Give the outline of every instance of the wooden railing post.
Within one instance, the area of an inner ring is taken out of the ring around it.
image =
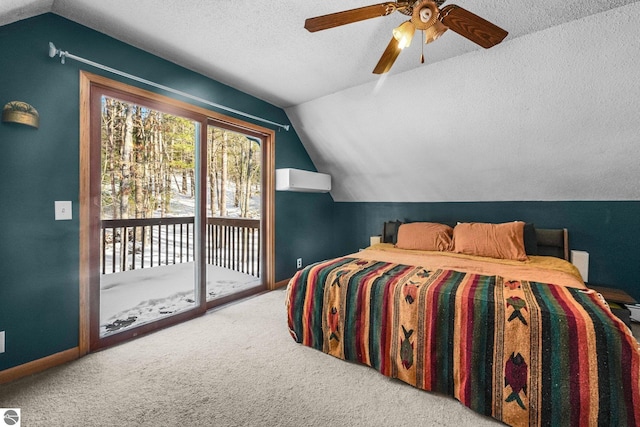
[[[113,273],[141,268],[194,261],[194,217],[177,217],[171,218],[101,220],[101,274]],[[205,259],[208,264],[219,266],[255,276],[260,277],[260,219],[209,217],[207,217]],[[139,226],[141,231],[139,253],[137,248]],[[111,238],[109,243],[107,230],[111,230]],[[129,264],[129,249],[131,243],[131,261]],[[129,229],[134,233],[129,242]],[[138,252],[141,260],[135,261]],[[108,250],[108,244],[113,246]],[[106,268],[109,263],[112,268]]]

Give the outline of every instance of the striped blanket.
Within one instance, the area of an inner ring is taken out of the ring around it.
[[[342,359],[363,363],[390,377],[397,378],[418,388],[448,394],[475,411],[514,426],[577,426],[598,425],[627,426],[640,425],[640,349],[624,324],[614,317],[596,293],[579,289],[522,280],[507,280],[501,277],[362,259],[351,256],[322,262],[298,271],[289,284],[287,298],[289,330],[296,341]]]

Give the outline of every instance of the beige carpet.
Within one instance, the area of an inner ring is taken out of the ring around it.
[[[202,317],[91,355],[63,366],[0,387],[0,408],[21,407],[23,426],[360,426],[492,426],[500,423],[474,413],[451,398],[418,390],[398,381],[386,378],[371,368],[342,361],[294,342],[287,332],[283,289],[254,297],[209,313]]]

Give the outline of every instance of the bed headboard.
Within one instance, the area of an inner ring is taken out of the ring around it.
[[[535,228],[537,241],[538,255],[558,257],[569,261],[568,231],[566,228],[560,229],[541,229]]]
[[[397,239],[398,228],[403,223],[397,219],[396,221],[388,221],[384,223],[383,228],[383,232],[381,241],[384,243],[391,243],[395,244]]]
[[[537,247],[537,255],[557,257],[569,261],[568,231],[566,228],[558,229],[541,229],[535,228],[535,232]],[[397,231],[402,222],[398,220],[385,222],[383,227],[382,242],[391,243],[396,243]]]

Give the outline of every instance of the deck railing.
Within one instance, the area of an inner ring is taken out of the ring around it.
[[[106,274],[151,267],[176,264],[194,261],[194,247],[195,243],[194,232],[194,217],[173,217],[167,218],[101,220],[101,273]],[[218,266],[259,277],[260,273],[260,219],[209,217],[206,222],[205,260],[209,264]]]

